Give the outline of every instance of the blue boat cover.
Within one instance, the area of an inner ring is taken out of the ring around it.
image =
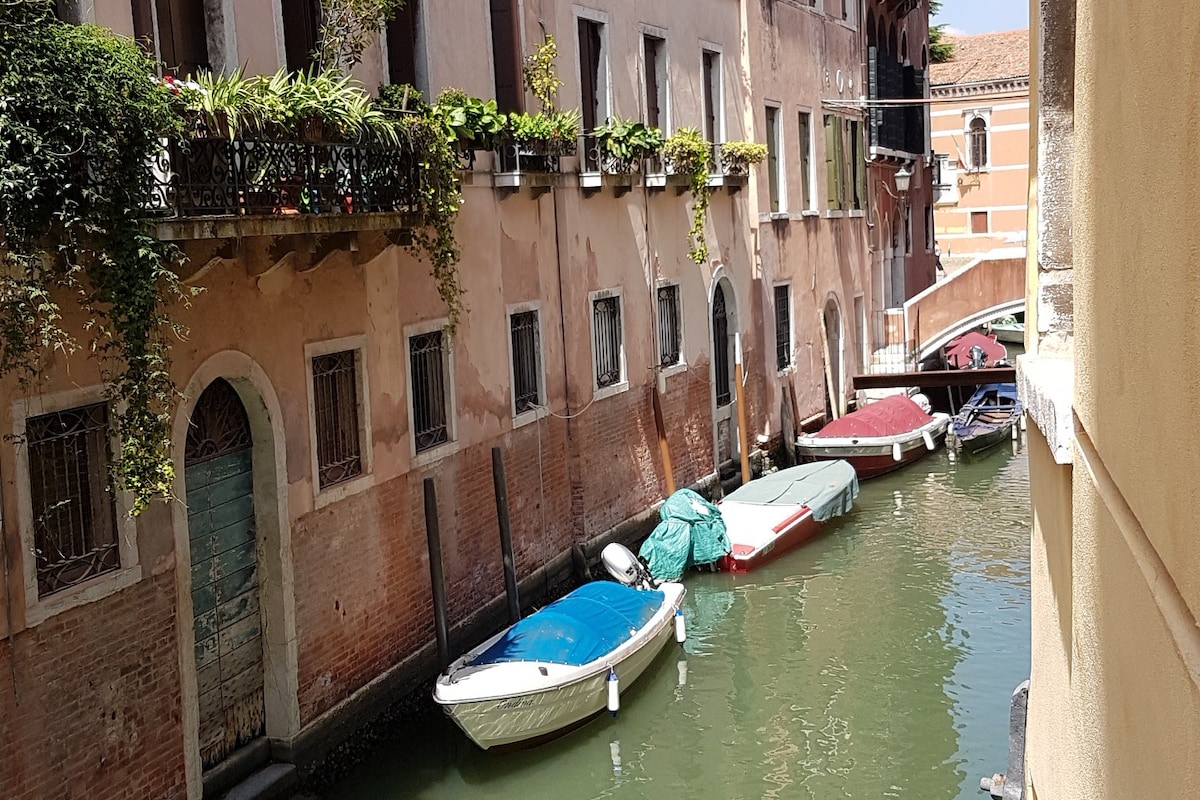
[[[472,666],[521,661],[531,661],[579,666],[603,657],[627,641],[652,618],[666,600],[662,591],[635,589],[616,582],[603,580],[588,583],[513,625],[490,647],[469,662]]]

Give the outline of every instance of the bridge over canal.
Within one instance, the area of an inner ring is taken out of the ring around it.
[[[920,362],[934,355],[952,339],[997,318],[1023,311],[1025,304],[1025,258],[1023,250],[1001,250],[987,254],[911,298],[902,307],[885,311],[878,335],[883,345],[873,353],[870,373],[901,372],[916,369]]]

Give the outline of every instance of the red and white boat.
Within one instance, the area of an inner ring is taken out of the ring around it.
[[[950,415],[940,412],[930,414],[906,395],[893,395],[872,403],[829,423],[815,434],[798,436],[796,440],[797,452],[804,461],[845,459],[853,466],[860,480],[884,474],[917,460],[940,445],[944,440]]]
[[[814,537],[822,528],[825,521],[850,510],[858,493],[858,483],[854,468],[844,460],[804,464],[769,474],[747,483],[724,498],[718,505],[732,550],[715,564],[719,571],[745,572],[760,566]]]

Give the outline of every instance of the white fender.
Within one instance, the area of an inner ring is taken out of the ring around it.
[[[922,432],[922,436],[926,447],[928,451],[933,451],[936,446],[933,438],[930,432],[927,430]]]
[[[894,442],[892,448],[892,457],[894,461],[899,462],[902,460],[902,454],[901,447],[899,442]]]
[[[677,642],[681,644],[686,641],[686,633],[685,618],[682,609],[677,608],[675,612],[675,637]]]
[[[619,681],[615,669],[610,669],[607,681],[607,708],[614,717],[619,710],[620,705],[619,694]]]

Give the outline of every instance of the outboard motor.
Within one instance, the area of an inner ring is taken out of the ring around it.
[[[981,369],[985,367],[987,356],[985,350],[979,345],[973,345],[969,351],[969,360],[971,369]]]
[[[648,589],[653,587],[651,575],[645,566],[629,549],[618,543],[612,542],[604,547],[601,554],[601,561],[607,571],[618,581],[628,586]]]

